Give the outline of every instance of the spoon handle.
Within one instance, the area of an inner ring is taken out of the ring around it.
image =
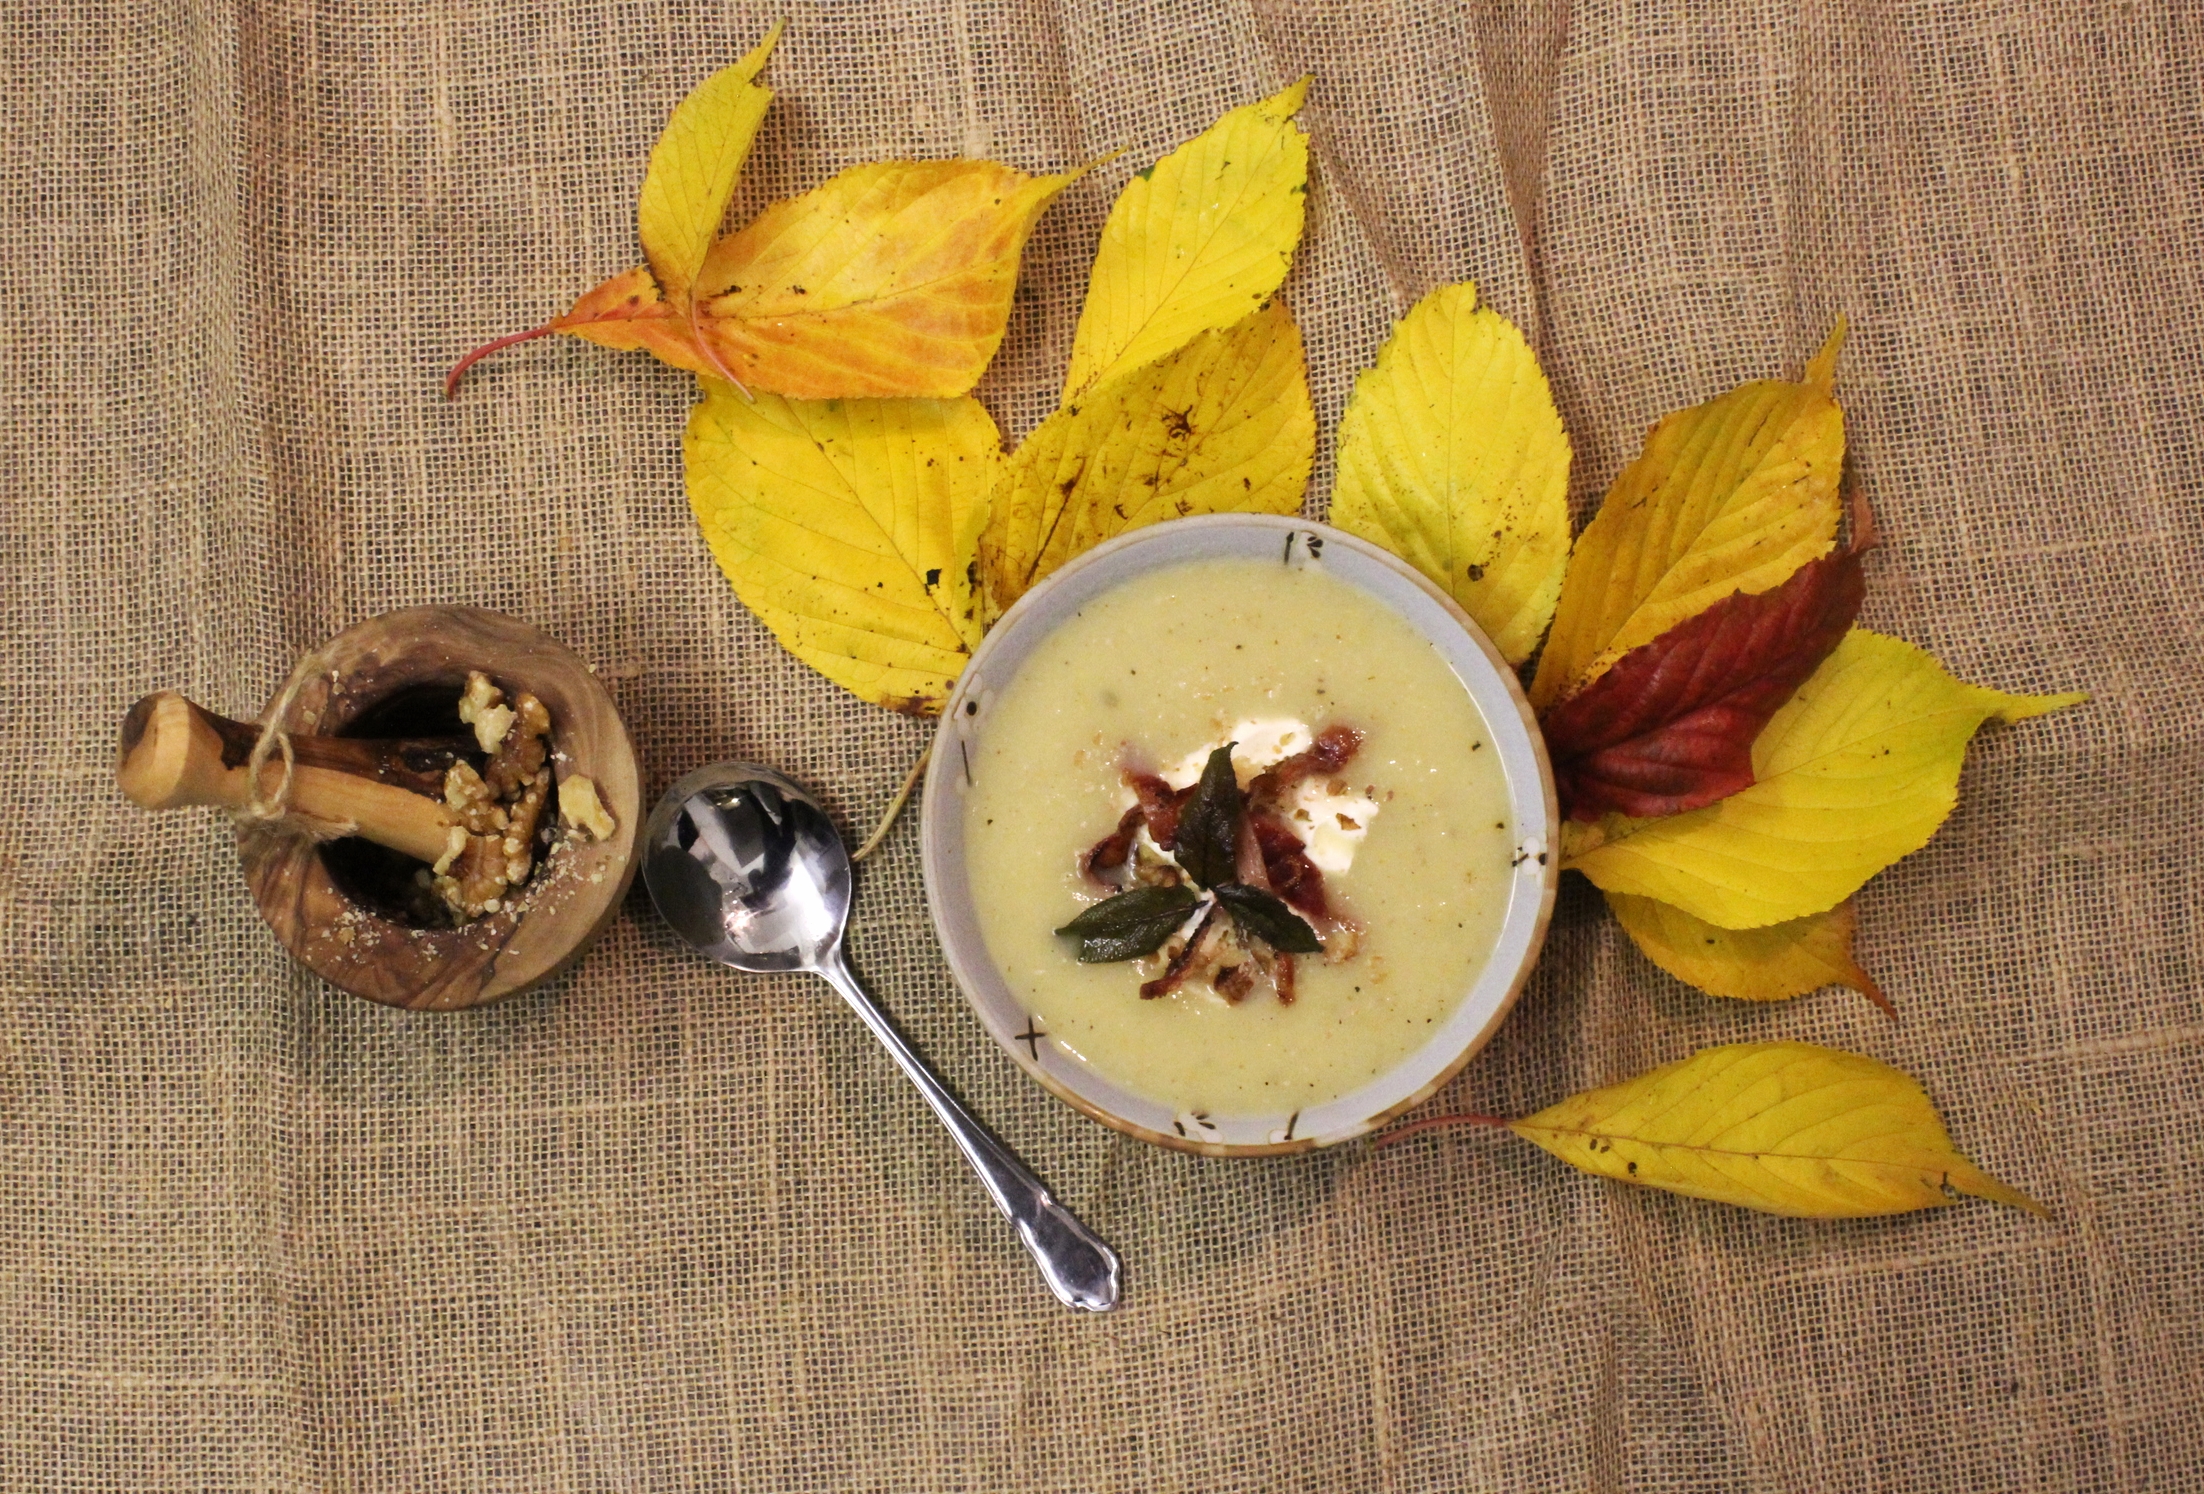
[[[1121,1266],[1117,1255],[1055,1198],[1015,1155],[970,1115],[903,1039],[857,981],[838,945],[820,964],[819,973],[839,991],[914,1084],[951,1135],[1001,1211],[1011,1221],[1054,1295],[1068,1306],[1094,1312],[1108,1311],[1118,1302]]]

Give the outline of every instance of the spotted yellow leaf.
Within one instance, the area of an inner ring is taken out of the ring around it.
[[[715,244],[696,279],[697,304],[689,315],[661,294],[648,268],[633,268],[585,294],[550,327],[608,347],[645,350],[689,372],[735,378],[746,387],[807,399],[914,396],[955,397],[975,385],[1004,336],[1022,250],[1041,212],[1079,172],[1034,178],[991,161],[885,162],[846,170],[813,191],[769,206],[749,225]]]
[[[773,94],[755,81],[779,35],[778,27],[748,58],[708,78],[676,108],[653,152],[638,204],[638,224],[647,262],[605,280],[544,326],[496,339],[464,356],[446,376],[449,397],[471,364],[504,348],[555,332],[616,349],[645,351],[688,372],[797,398],[955,397],[974,386],[1005,334],[1021,252],[1041,212],[1078,172],[1036,178],[991,161],[886,162],[852,168],[797,197],[773,204],[739,232],[716,238],[735,183]]]
[[[1654,426],[1639,457],[1619,474],[1595,518],[1578,539],[1560,595],[1557,614],[1529,695],[1539,711],[1588,682],[1619,658],[1734,592],[1758,593],[1771,589],[1833,546],[1841,508],[1838,485],[1844,450],[1843,415],[1833,396],[1834,366],[1845,330],[1841,321],[1800,382],[1758,381],[1663,419]]]
[[[1924,845],[1954,807],[1965,746],[1984,721],[2015,722],[2081,701],[2082,695],[2017,696],[1959,681],[1911,643],[1854,628],[1753,742],[1753,785],[1702,809],[1663,818],[1635,820],[1614,816],[1564,840],[1564,868],[1579,870],[1606,891],[1656,899],[1724,929],[1758,928],[1822,912],[1844,900],[1880,869]]]
[[[756,82],[781,34],[778,23],[749,55],[705,79],[676,106],[651,154],[637,203],[638,232],[650,270],[667,301],[686,312],[691,288],[724,217],[738,177],[773,97],[772,90]]]
[[[1494,311],[1478,307],[1475,286],[1465,283],[1436,290],[1410,311],[1380,350],[1374,367],[1359,377],[1341,424],[1331,523],[1400,554],[1454,597],[1513,664],[1528,658],[1552,617],[1571,543],[1566,493],[1571,450],[1545,377],[1520,331]]]
[[[1624,929],[1645,955],[1668,974],[1708,994],[1742,1000],[1773,1001],[1793,998],[1835,984],[1861,992],[1887,1012],[1894,1012],[1887,997],[1853,957],[1856,909],[1850,899],[1827,911],[1759,928],[1738,930],[1721,928],[1653,899],[1612,892],[1605,896]]]
[[[662,295],[648,266],[637,266],[607,280],[580,297],[569,310],[548,324],[548,328],[615,350],[645,350],[671,365],[699,375],[716,375],[716,371],[700,351],[688,312],[679,313]],[[464,363],[451,374],[455,381],[465,367]]]
[[[1300,334],[1282,303],[1274,302],[1228,329],[1201,333],[1180,352],[1108,383],[1055,413],[1029,436],[1006,466],[980,547],[990,615],[999,614],[1036,582],[1066,561],[1111,537],[1164,519],[1217,512],[1297,512],[1313,463],[1314,427]]]
[[[1305,100],[1310,80],[1303,79],[1270,98],[1228,112],[1207,130],[1135,176],[1120,194],[1105,222],[1064,385],[1066,403],[1101,381],[1169,355],[1204,331],[1232,326],[1257,309],[1283,282],[1303,227],[1308,166],[1306,137],[1291,120]]]
[[[793,654],[863,699],[912,714],[936,714],[980,634],[974,595],[974,548],[1001,456],[994,422],[975,400],[796,401],[765,393],[749,400],[722,381],[707,378],[683,443],[689,496],[707,543],[739,597]]]
[[[804,398],[960,395],[976,383],[1004,336],[1023,247],[1043,210],[1080,172],[1032,177],[990,160],[880,163],[852,168],[798,198],[775,204],[712,249],[698,282],[704,337],[729,369],[750,386]]]
[[[1882,1215],[1947,1205],[1949,1189],[2043,1215],[2041,1205],[1980,1169],[1957,1151],[1920,1083],[1902,1071],[1864,1056],[1797,1042],[1760,1042],[1713,1047],[1622,1082],[1572,1097],[1509,1127],[1583,1172],[1781,1215],[1824,1218]]]

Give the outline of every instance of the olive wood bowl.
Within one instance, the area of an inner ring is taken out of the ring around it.
[[[612,921],[636,870],[641,782],[635,754],[609,695],[585,661],[548,635],[513,617],[472,607],[434,606],[392,611],[348,628],[307,656],[260,714],[262,724],[279,708],[293,747],[293,814],[273,821],[239,818],[236,839],[241,868],[262,916],[291,953],[329,983],[374,1002],[416,1010],[451,1010],[497,1001],[539,985],[571,965]],[[528,691],[542,700],[552,718],[550,760],[557,782],[578,774],[592,779],[616,829],[606,841],[571,834],[544,857],[508,908],[453,929],[417,926],[403,914],[403,885],[440,829],[440,750],[462,732],[455,705],[471,670],[483,672],[511,698]],[[124,725],[119,779],[129,797],[153,809],[196,803],[239,806],[246,796],[247,758],[260,730],[213,716],[169,691],[140,702]],[[325,816],[377,827],[364,836],[324,839],[314,834],[316,806]],[[283,779],[283,762],[273,756],[261,765],[263,789]]]

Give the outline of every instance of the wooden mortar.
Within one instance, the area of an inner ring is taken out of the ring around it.
[[[242,869],[263,917],[290,951],[323,979],[364,998],[409,1009],[448,1010],[499,1000],[546,981],[577,959],[614,918],[635,872],[642,786],[634,753],[608,693],[581,657],[525,622],[478,608],[437,606],[394,611],[350,627],[305,658],[261,714],[263,724],[280,705],[293,752],[285,817],[238,820],[237,842]],[[419,860],[434,860],[451,820],[440,799],[444,769],[475,746],[456,717],[456,701],[473,669],[484,673],[511,699],[526,691],[540,698],[551,715],[551,765],[558,783],[577,775],[591,779],[616,828],[608,840],[563,836],[504,910],[448,930],[413,926],[377,891],[377,879],[401,876],[405,865],[368,841]],[[140,700],[124,722],[117,778],[127,796],[151,809],[210,803],[242,811],[253,801],[248,764],[262,725],[227,721],[169,691]],[[284,781],[281,752],[270,752],[260,768],[261,801],[272,802]],[[346,824],[359,827],[356,837],[323,839]]]

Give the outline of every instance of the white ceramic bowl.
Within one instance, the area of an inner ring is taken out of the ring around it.
[[[1118,537],[1067,564],[1022,597],[990,632],[967,666],[945,709],[924,787],[921,836],[923,873],[931,913],[952,971],[989,1034],[1022,1069],[1058,1097],[1103,1123],[1161,1145],[1213,1155],[1276,1155],[1340,1142],[1365,1134],[1433,1095],[1489,1040],[1514,1002],[1541,949],[1555,896],[1559,859],[1548,852],[1558,818],[1552,775],[1535,720],[1513,670],[1453,599],[1391,553],[1328,526],[1265,515],[1221,515],[1164,522]],[[1054,1046],[1013,994],[989,953],[971,899],[964,853],[965,745],[987,727],[991,704],[1043,638],[1094,598],[1134,578],[1174,564],[1220,558],[1265,558],[1296,565],[1313,564],[1381,601],[1434,644],[1479,707],[1503,766],[1518,842],[1506,913],[1494,951],[1436,1036],[1388,1072],[1332,1102],[1289,1114],[1197,1118],[1122,1088]]]

